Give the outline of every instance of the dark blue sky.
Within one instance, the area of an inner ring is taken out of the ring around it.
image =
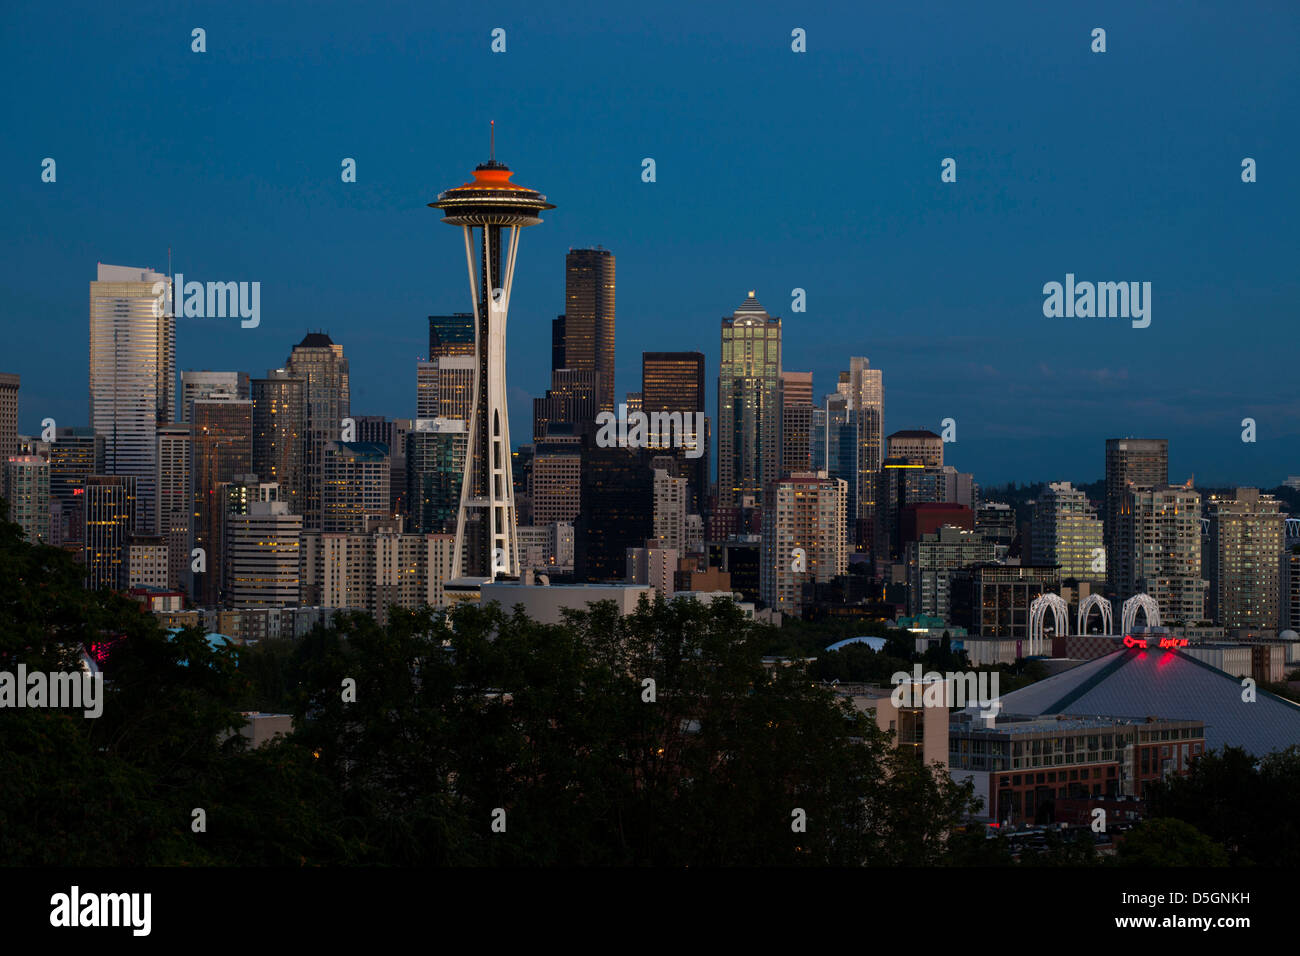
[[[498,121],[497,156],[559,207],[524,235],[510,320],[511,427],[516,444],[530,437],[531,399],[548,385],[550,318],[563,310],[564,251],[601,243],[618,257],[617,391],[640,388],[640,352],[651,349],[703,350],[715,396],[720,321],[750,290],[785,323],[785,368],[813,372],[819,396],[857,353],[884,370],[886,431],[958,422],[947,460],[983,481],[1099,478],[1107,436],[1169,437],[1173,480],[1272,485],[1300,470],[1300,390],[1296,385],[1300,115],[1300,8],[1294,3],[968,3],[844,4],[838,12],[803,4],[534,4],[210,3],[11,5],[0,24],[4,79],[0,287],[9,370],[23,375],[20,428],[86,423],[88,289],[97,262],[166,268],[168,245],[187,279],[261,281],[261,327],[242,330],[234,320],[178,319],[178,368],[264,370],[281,364],[307,329],[325,328],[351,359],[354,414],[414,415],[414,361],[426,351],[428,313],[469,309],[462,240],[424,205],[486,158],[488,119]],[[1120,319],[1045,319],[1041,287],[1070,272],[1082,280],[1152,282],[1152,326],[1141,330]],[[206,28],[208,53],[190,52],[191,28]],[[358,160],[358,182],[340,182],[342,158]],[[1090,30],[1107,29],[1107,53],[1090,52]],[[957,183],[940,183],[940,161],[957,159]],[[489,52],[492,28],[507,30],[507,53]],[[790,312],[792,288],[807,289],[808,312]],[[1245,416],[1258,420],[1258,443],[1239,440]],[[807,54],[790,52],[792,28],[807,30]],[[45,156],[57,159],[57,184],[39,181]],[[1240,163],[1256,159],[1259,182],[1242,184]],[[642,158],[657,160],[657,183],[640,181]]]

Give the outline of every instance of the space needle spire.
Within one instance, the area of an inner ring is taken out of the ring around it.
[[[475,168],[473,180],[443,192],[429,206],[443,211],[443,222],[463,229],[473,312],[476,318],[475,379],[451,573],[494,580],[499,576],[518,577],[520,572],[506,389],[506,329],[521,228],[541,223],[540,211],[556,208],[539,192],[510,182],[512,170],[495,160],[495,121],[490,125],[490,159]]]

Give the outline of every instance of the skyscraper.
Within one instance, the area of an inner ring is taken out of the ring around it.
[[[1205,548],[1206,574],[1209,580],[1208,616],[1216,623],[1227,628],[1275,628],[1279,618],[1281,560],[1284,546],[1284,520],[1278,500],[1253,488],[1238,488],[1232,498],[1211,495],[1208,502],[1209,533]]]
[[[1130,486],[1119,512],[1120,532],[1117,547],[1126,558],[1119,596],[1124,599],[1139,593],[1147,594],[1157,601],[1163,623],[1199,624],[1205,617],[1205,600],[1208,582],[1202,578],[1201,501],[1200,494],[1189,486],[1161,486],[1153,487]]]
[[[1072,578],[1101,582],[1105,580],[1104,561],[1099,560],[1104,554],[1102,538],[1102,524],[1085,494],[1068,482],[1055,482],[1049,484],[1035,502],[1031,525],[1031,553],[1035,565],[1058,565],[1062,579]]]
[[[170,308],[170,279],[149,269],[100,264],[96,280],[90,283],[89,402],[90,424],[105,440],[105,468],[109,474],[136,477],[135,532],[146,534],[156,531],[156,426],[171,421],[175,375],[174,352],[174,320]]]
[[[214,605],[219,601],[222,572],[220,534],[227,504],[221,486],[251,473],[252,443],[252,401],[236,399],[201,399],[192,402],[193,434],[194,547],[203,548],[206,570],[195,575],[195,599],[206,605]]]
[[[3,494],[8,507],[8,520],[22,528],[24,539],[33,544],[48,544],[50,537],[50,465],[47,458],[37,455],[10,455],[4,460],[3,481]]]
[[[752,291],[732,316],[722,318],[718,411],[718,501],[720,507],[739,508],[747,497],[760,504],[765,484],[778,479],[781,460],[781,318],[769,316]]]
[[[158,472],[159,536],[166,541],[168,558],[167,587],[176,589],[187,588],[189,584],[195,503],[192,485],[193,477],[193,445],[191,424],[174,424],[159,425],[157,434],[158,442]]]
[[[776,481],[768,486],[762,528],[761,598],[771,609],[798,615],[803,607],[802,584],[811,582],[828,583],[836,576],[847,573],[848,559],[847,521],[846,517],[848,490],[845,480],[830,477],[824,472],[805,472]]]
[[[306,406],[303,451],[303,513],[305,530],[318,530],[321,526],[324,445],[341,437],[342,420],[350,415],[350,388],[349,365],[341,347],[324,333],[309,333],[292,351],[284,368],[289,374],[306,382]]]
[[[0,462],[18,453],[17,428],[20,375],[0,372]]]
[[[52,524],[52,544],[58,546],[79,545],[83,543],[85,507],[85,484],[88,476],[102,474],[104,470],[104,438],[88,427],[58,427],[55,440],[50,447],[50,477]]]
[[[466,421],[458,418],[435,418],[415,419],[411,430],[405,437],[405,478],[411,530],[418,533],[454,533],[459,508],[468,434]]]
[[[323,513],[322,530],[327,533],[358,533],[364,530],[367,517],[387,517],[390,513],[391,464],[387,445],[371,442],[339,442],[328,443],[324,450],[324,476],[322,496]]]
[[[615,407],[615,256],[600,246],[592,249],[571,249],[566,256],[566,311],[563,324],[564,367],[600,373],[598,403],[600,411],[613,411]]]
[[[852,356],[844,390],[857,421],[857,485],[855,510],[850,516],[856,527],[856,539],[859,546],[869,546],[873,541],[879,506],[878,486],[882,464],[885,454],[882,444],[883,428],[883,384],[881,370],[869,368],[868,358]],[[943,464],[941,450],[939,464]]]
[[[449,315],[429,316],[429,359],[453,356],[473,356],[475,352],[475,326],[473,313],[454,313]]]
[[[280,500],[286,504],[290,514],[302,514],[304,507],[304,473],[303,459],[306,431],[307,383],[284,368],[268,370],[266,378],[252,379],[251,389],[253,437],[252,452],[252,472],[264,481],[278,483]]]
[[[302,516],[290,513],[284,501],[251,501],[245,513],[230,515],[227,527],[227,544],[229,559],[229,603],[236,608],[293,606],[300,602],[299,565]]]
[[[1133,578],[1130,556],[1118,545],[1126,519],[1126,497],[1131,486],[1162,487],[1168,484],[1168,441],[1164,439],[1127,439],[1108,439],[1105,444],[1105,470],[1106,494],[1104,518],[1104,544],[1106,551],[1108,588],[1117,593]]]
[[[175,420],[184,424],[191,421],[191,406],[194,401],[202,399],[250,399],[250,379],[248,373],[239,371],[186,370],[182,371],[180,375],[180,416]]]
[[[705,379],[705,359],[702,352],[643,352],[642,369],[642,409],[648,416],[657,413],[680,413],[685,423],[687,416],[703,416],[706,408]],[[704,514],[709,496],[710,472],[710,431],[708,419],[704,418],[703,434],[696,437],[702,448],[683,447],[660,449],[658,455],[671,455],[674,460],[674,474],[688,479],[690,486],[686,505],[688,513]]]
[[[86,587],[90,589],[124,589],[129,580],[128,545],[135,519],[137,480],[135,476],[115,476],[91,475],[84,480],[84,529],[80,538],[84,543],[84,563],[86,570]]]
[[[808,472],[812,466],[812,450],[811,443],[814,414],[812,372],[783,372],[781,376],[783,395],[782,424],[782,476],[800,472]]]
[[[539,192],[510,182],[512,171],[494,159],[494,142],[491,159],[475,168],[472,182],[444,191],[430,206],[444,211],[443,222],[463,229],[473,312],[477,316],[476,345],[476,392],[468,441],[452,567],[466,567],[471,576],[495,579],[498,573],[514,577],[519,571],[506,382],[506,325],[522,228],[541,223],[540,212],[555,207]],[[474,229],[480,230],[479,243],[474,243]]]

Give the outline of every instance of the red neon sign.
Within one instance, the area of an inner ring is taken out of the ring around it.
[[[1185,638],[1165,637],[1161,637],[1158,643],[1158,647],[1163,648],[1176,648],[1189,646],[1189,639]],[[1137,647],[1138,648],[1146,649],[1148,645],[1146,638],[1140,638],[1129,635],[1124,635],[1123,642],[1125,646],[1131,648]]]

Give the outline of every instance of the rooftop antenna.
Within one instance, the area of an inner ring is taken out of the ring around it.
[[[490,162],[494,162],[495,158],[495,124],[493,119],[490,123]]]

